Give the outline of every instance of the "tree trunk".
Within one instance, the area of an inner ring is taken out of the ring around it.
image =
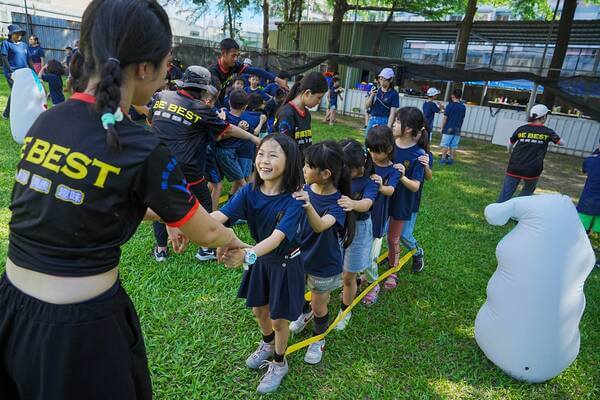
[[[296,10],[297,14],[296,17],[296,27],[294,40],[295,50],[299,52],[300,46],[300,23],[302,15],[302,10],[303,0],[297,0],[297,4]]]
[[[229,34],[232,39],[235,37],[233,27],[233,19],[232,14],[231,5],[228,0],[226,3],[227,9],[227,13],[229,30]]]
[[[284,23],[286,22],[290,22],[289,15],[289,7],[290,9],[289,1],[291,0],[284,0],[283,3],[283,15]]]
[[[548,79],[556,80],[560,78],[560,71],[563,65],[568,47],[575,11],[577,7],[577,0],[565,0],[563,5],[558,29],[553,56],[550,65],[550,69],[547,75]],[[542,101],[548,108],[552,109],[555,99],[555,95],[548,90],[543,93]]]
[[[263,0],[262,8],[263,12],[263,36],[262,45],[263,49],[264,49],[268,50],[269,46],[269,4],[268,0]]]
[[[350,9],[346,0],[335,0],[333,14],[329,36],[328,45],[328,52],[332,54],[339,54],[340,50],[340,40],[343,20],[345,13]],[[328,66],[328,70],[338,72],[338,63],[329,61]]]
[[[378,30],[375,41],[374,42],[374,56],[379,56],[380,52],[381,42],[382,37],[385,29],[389,24],[393,18],[394,12],[395,12],[396,2],[394,2],[386,20],[384,24],[381,24]]]
[[[459,37],[456,50],[456,54],[454,66],[459,69],[465,69],[466,58],[469,40],[474,18],[477,8],[477,0],[468,0],[467,7],[464,18],[460,25]]]

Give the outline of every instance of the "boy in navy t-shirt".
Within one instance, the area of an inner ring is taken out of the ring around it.
[[[427,101],[423,104],[422,108],[424,116],[426,123],[426,127],[430,137],[430,140],[433,130],[433,125],[436,114],[445,109],[442,103],[435,101],[438,94],[440,93],[438,89],[434,88],[429,88],[427,91]]]
[[[451,100],[446,107],[442,124],[442,138],[440,146],[442,149],[442,158],[440,162],[443,164],[452,164],[456,157],[456,150],[459,144],[462,125],[465,117],[466,111],[465,105],[461,102],[462,92],[460,89],[455,89],[452,93]]]

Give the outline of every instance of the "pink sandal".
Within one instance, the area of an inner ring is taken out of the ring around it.
[[[384,290],[392,290],[396,288],[397,286],[397,278],[396,274],[390,274],[388,278],[385,280],[384,285]]]
[[[368,292],[362,300],[362,303],[367,306],[368,306],[372,305],[376,303],[378,298],[378,294],[380,291],[380,285],[376,285],[372,290]]]

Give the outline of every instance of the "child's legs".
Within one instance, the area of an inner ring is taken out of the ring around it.
[[[538,178],[534,178],[536,179],[524,179],[524,184],[519,196],[529,196],[533,194],[536,189],[538,180]]]
[[[500,194],[496,202],[498,203],[502,203],[510,199],[513,195],[517,188],[519,184],[521,179],[507,175],[506,175],[504,179],[503,186],[501,190]]]
[[[257,307],[252,307],[253,314],[255,315],[258,324],[262,334],[265,336],[269,336],[273,331],[273,326],[272,321],[269,314],[269,304],[263,306]]]
[[[165,224],[156,221],[152,224],[157,247],[161,248],[162,249],[166,249],[167,247],[168,237],[166,228]]]
[[[357,273],[345,271],[343,273],[343,285],[342,300],[344,305],[350,305],[356,296],[357,288],[357,284],[356,279]]]
[[[316,318],[317,317],[321,317],[325,316],[328,312],[328,305],[330,298],[330,293],[328,292],[323,293],[321,292],[311,291],[311,307]]]
[[[270,320],[272,328],[275,332],[275,350],[276,354],[282,355],[286,352],[289,336],[289,321],[285,319],[277,319],[275,320]]]
[[[330,112],[329,119],[330,124],[333,124],[335,122],[336,116],[336,108],[332,108]]]
[[[403,246],[409,250],[418,249],[416,255],[422,254],[422,250],[419,246],[414,236],[414,229],[418,213],[412,213],[410,220],[405,222],[403,227],[401,239]]]
[[[211,191],[212,211],[214,211],[218,210],[219,206],[219,201],[222,191],[222,182],[217,182],[219,183],[210,183]]]
[[[405,221],[396,219],[390,216],[389,221],[389,225],[387,239],[388,237],[388,262],[390,268],[397,266],[399,258],[399,254],[400,250],[399,248],[401,235],[402,234],[403,226]]]
[[[238,190],[246,184],[246,183],[245,179],[241,179],[236,181],[235,181],[232,186],[230,193],[232,195],[236,193],[237,191]]]
[[[369,283],[373,282],[379,278],[378,267],[377,261],[381,252],[382,245],[383,241],[383,238],[374,238],[371,250],[371,254],[370,257],[372,261],[370,266],[365,270],[365,274]]]

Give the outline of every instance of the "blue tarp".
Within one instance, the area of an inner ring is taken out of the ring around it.
[[[496,88],[512,90],[532,91],[534,86],[533,82],[522,79],[517,80],[493,81],[489,81],[488,86],[490,88]],[[469,81],[464,84],[471,85],[484,86],[486,82],[482,81]],[[543,93],[543,86],[538,86],[538,93]]]

